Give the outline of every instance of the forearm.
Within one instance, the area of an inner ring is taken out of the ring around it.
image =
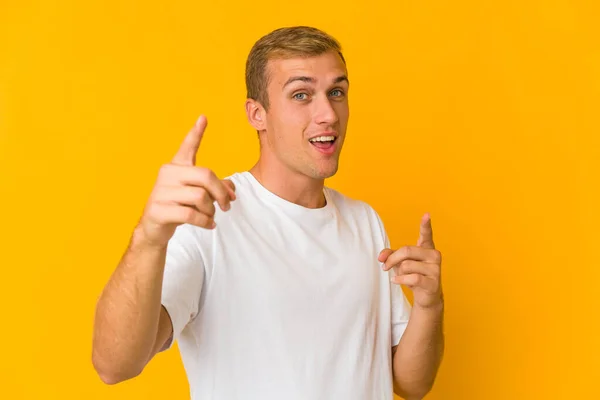
[[[428,309],[414,308],[407,327],[395,351],[393,359],[393,368],[394,384],[397,394],[408,400],[419,399],[423,398],[432,388],[444,351],[443,318],[443,302],[439,306]]]
[[[158,248],[145,245],[136,232],[132,237],[128,248],[103,291],[97,304],[94,328],[93,351],[93,364],[103,380],[108,383],[115,383],[138,375],[151,357],[158,329],[160,310],[161,291],[166,254],[166,248]]]

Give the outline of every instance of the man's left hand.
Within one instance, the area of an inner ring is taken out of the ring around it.
[[[414,305],[425,309],[443,306],[443,297],[441,283],[441,253],[435,249],[430,215],[426,213],[421,221],[420,236],[416,246],[405,246],[397,250],[383,249],[379,255],[378,260],[384,263],[383,270],[388,271],[393,267],[396,274],[392,279],[392,283],[405,285],[413,291],[414,297]]]

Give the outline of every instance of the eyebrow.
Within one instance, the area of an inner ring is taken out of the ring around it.
[[[349,81],[347,76],[345,75],[341,75],[334,80],[334,84],[336,84],[345,81],[348,85],[349,83]]]
[[[307,83],[314,83],[315,79],[311,77],[305,76],[293,76],[295,77],[291,77],[284,83],[283,88],[292,83],[292,82],[299,81]],[[333,82],[335,84],[345,81],[349,84],[349,81],[346,75],[341,75],[334,79]]]

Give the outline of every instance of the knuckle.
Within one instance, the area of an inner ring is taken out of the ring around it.
[[[213,218],[216,212],[216,210],[215,206],[211,203],[210,203],[207,208],[208,209],[203,210],[204,213],[210,217]]]
[[[229,179],[225,179],[224,182],[229,188],[235,192],[236,188],[234,183]]]
[[[226,202],[229,200],[229,194],[227,188],[227,186],[221,183],[219,184],[217,191],[216,189],[215,198],[219,203]]]
[[[210,169],[209,168],[199,167],[199,177],[205,182],[207,182],[214,178],[215,176],[214,172]]]
[[[172,190],[169,190],[169,188],[162,186],[157,186],[151,195],[149,201],[155,208],[158,212],[159,210],[162,214],[164,212],[164,208],[160,205],[171,202],[173,195]]]
[[[226,185],[221,184],[219,187],[218,194],[219,197],[225,199],[229,199],[229,193]]]
[[[422,276],[418,274],[414,274],[413,277],[413,279],[414,285],[418,285],[421,284],[422,280]]]
[[[406,273],[410,270],[411,265],[411,261],[410,260],[406,260],[401,263],[399,268],[400,272],[405,274]]]
[[[196,214],[194,210],[191,208],[187,207],[183,209],[182,214],[183,218],[183,222],[189,223],[193,223],[196,216],[195,214]]]
[[[402,257],[406,257],[405,258],[410,256],[410,247],[408,246],[404,246],[400,249],[400,253]]]
[[[213,199],[211,194],[208,190],[203,188],[202,191],[202,201],[206,203],[207,204],[212,204],[214,200]]]
[[[167,178],[170,174],[171,169],[171,165],[169,164],[163,164],[159,169],[158,175],[158,179],[161,180],[166,180]]]
[[[216,199],[218,202],[219,203],[223,205],[228,203],[229,201],[229,197],[227,193],[218,192],[216,195]]]
[[[203,204],[208,201],[208,194],[206,190],[201,188],[199,188],[195,190],[194,197],[194,202],[197,204]]]
[[[162,185],[157,185],[154,190],[151,196],[151,201],[156,202],[160,202],[166,200],[168,195],[170,194],[170,191],[166,189],[166,187]]]
[[[205,227],[209,225],[209,218],[208,218],[202,214],[199,213],[195,215],[194,222],[195,225],[201,226]]]
[[[438,250],[433,250],[433,261],[436,263],[440,263],[442,259],[442,256],[440,251]]]

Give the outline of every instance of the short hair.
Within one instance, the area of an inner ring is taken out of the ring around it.
[[[269,102],[267,90],[269,79],[267,72],[268,61],[274,59],[283,59],[297,57],[306,57],[317,56],[330,51],[337,52],[345,64],[346,62],[342,53],[341,45],[336,39],[319,29],[307,26],[283,27],[275,30],[259,39],[252,48],[247,59],[245,76],[246,80],[247,98],[256,100],[267,110],[269,106]]]

